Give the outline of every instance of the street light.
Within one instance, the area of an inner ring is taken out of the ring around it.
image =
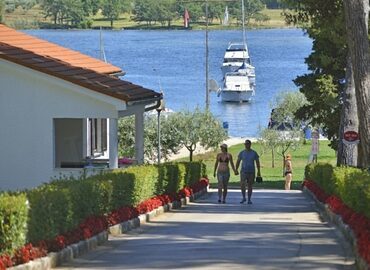
[[[160,114],[165,108],[165,102],[163,98],[163,92],[162,94],[162,99],[160,101],[160,105],[157,109],[156,107],[157,113],[157,131],[158,145],[157,152],[158,164],[160,164],[161,158],[161,150],[160,135],[161,137],[160,130]]]

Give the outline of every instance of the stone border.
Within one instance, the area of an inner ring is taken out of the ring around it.
[[[313,193],[307,188],[303,186],[303,192],[311,197],[314,201],[324,219],[328,220],[331,223],[335,225],[335,227],[339,229],[340,233],[344,236],[345,240],[349,243],[355,258],[356,268],[360,270],[370,270],[370,267],[364,259],[358,254],[357,249],[357,243],[356,238],[353,232],[349,226],[342,220],[341,216],[334,213],[330,210],[329,205],[323,203],[319,201]]]
[[[143,224],[150,221],[155,217],[166,212],[168,212],[172,209],[178,209],[187,204],[194,201],[199,198],[208,193],[208,185],[207,187],[189,197],[183,198],[179,201],[175,201],[166,205],[160,207],[138,217],[119,224],[114,225],[108,228],[108,230],[100,233],[90,238],[71,245],[58,252],[51,252],[47,254],[47,256],[31,261],[27,263],[15,266],[7,269],[12,270],[47,270],[59,266],[63,263],[67,262],[95,249],[98,246],[108,241],[108,234],[117,235],[131,230],[141,226]]]

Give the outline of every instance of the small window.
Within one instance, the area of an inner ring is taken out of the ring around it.
[[[107,150],[107,119],[103,119],[91,118],[93,119],[89,119],[90,135],[90,156],[97,156],[95,155],[103,154],[103,152]]]

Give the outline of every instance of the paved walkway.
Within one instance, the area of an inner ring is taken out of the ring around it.
[[[236,190],[230,190],[226,204],[218,204],[216,191],[212,189],[208,196],[173,212],[163,214],[150,223],[119,237],[113,237],[102,247],[57,269],[244,269],[301,269],[355,269],[352,255],[339,233],[325,222],[321,221],[312,200],[299,191],[263,190],[256,190],[253,195],[253,205],[240,204],[240,193]]]

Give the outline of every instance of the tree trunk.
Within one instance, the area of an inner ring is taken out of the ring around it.
[[[361,160],[361,164],[357,164],[362,168],[366,168],[370,167],[370,95],[369,91],[370,87],[370,58],[368,32],[369,0],[343,0],[346,23],[347,39],[349,50],[351,56],[355,86],[356,98],[358,110],[360,143],[359,146],[359,160]]]
[[[285,158],[286,160],[285,156],[285,152],[282,152],[282,174],[284,178],[285,176]]]
[[[274,161],[275,155],[273,147],[271,152],[272,154],[272,168],[275,168],[275,162]]]
[[[343,143],[343,135],[345,130],[352,130],[358,132],[358,121],[357,106],[355,92],[355,87],[353,79],[352,65],[350,56],[348,55],[347,57],[346,74],[345,78],[346,82],[341,96],[342,100],[341,119],[339,130],[339,136],[337,162],[337,166],[344,165],[348,165],[352,166],[357,167],[358,162],[357,161],[358,156],[357,145],[347,145]]]

